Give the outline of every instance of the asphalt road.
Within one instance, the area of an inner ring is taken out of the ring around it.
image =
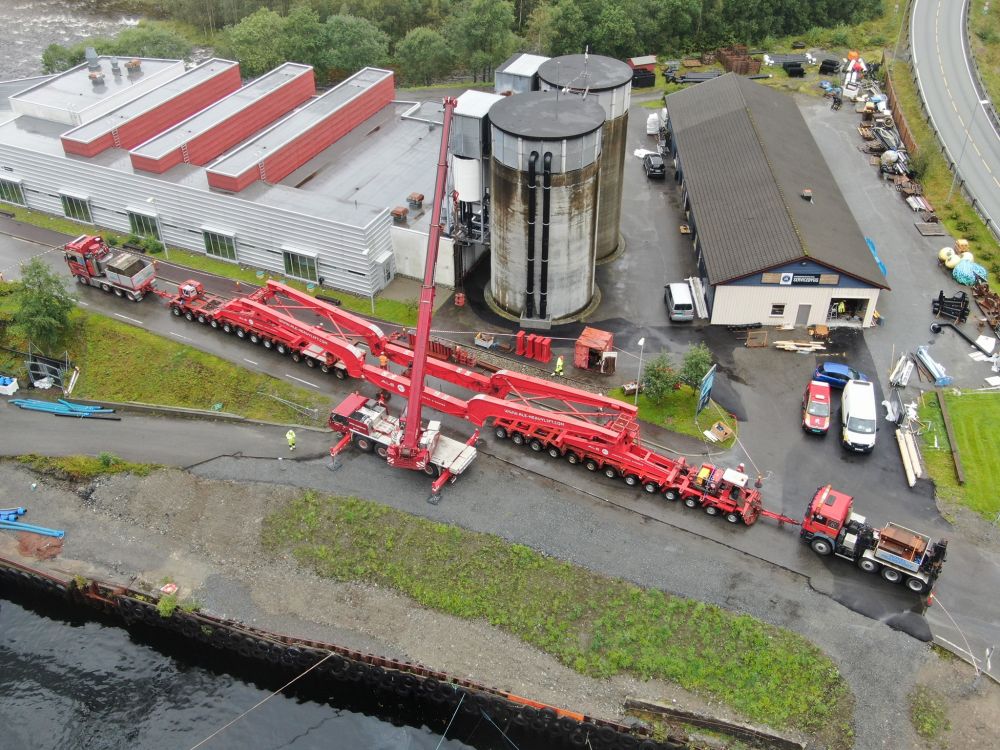
[[[995,233],[1000,233],[1000,135],[988,112],[990,105],[980,89],[971,65],[965,23],[967,0],[914,0],[911,13],[910,37],[913,65],[921,92],[933,124],[965,188],[988,219]]]

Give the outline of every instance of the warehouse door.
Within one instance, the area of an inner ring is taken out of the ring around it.
[[[808,325],[811,312],[811,305],[801,304],[798,307],[795,325],[804,327]]]

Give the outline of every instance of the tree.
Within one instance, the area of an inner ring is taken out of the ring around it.
[[[617,3],[608,3],[602,9],[592,35],[594,46],[593,51],[615,58],[627,57],[633,54],[636,46],[636,39],[635,28],[631,19],[621,5]]]
[[[326,60],[327,67],[345,74],[351,74],[364,67],[382,65],[388,60],[389,37],[372,22],[362,18],[346,15],[336,15],[328,18],[325,25],[328,45]]]
[[[447,75],[454,69],[454,54],[443,35],[437,31],[426,27],[421,27],[409,31],[397,47],[396,54],[403,78],[409,83],[429,85],[435,80]]]
[[[316,11],[306,6],[295,6],[284,20],[278,48],[284,60],[313,66],[322,71],[327,65],[327,30]]]
[[[684,356],[679,376],[681,382],[693,388],[697,388],[705,375],[710,369],[713,363],[711,352],[704,343],[698,343],[690,348]]]
[[[266,9],[260,9],[233,26],[227,29],[218,46],[223,54],[239,61],[242,75],[251,78],[258,77],[285,62],[281,53],[284,19],[276,12]]]
[[[643,372],[642,385],[644,395],[655,403],[661,402],[680,384],[680,377],[667,354],[661,354],[647,364]]]
[[[446,31],[446,38],[473,73],[474,80],[481,75],[484,81],[491,78],[493,70],[509,56],[517,44],[517,39],[511,30],[514,22],[513,5],[505,0],[469,0],[449,22]]]
[[[124,29],[111,40],[101,40],[93,44],[98,54],[171,59],[184,59],[191,55],[192,46],[184,37],[166,26],[154,22],[142,21],[136,27]]]
[[[13,323],[30,341],[45,350],[49,350],[64,337],[70,325],[69,316],[75,305],[75,300],[65,289],[62,279],[39,258],[35,258],[21,268],[21,283],[15,295],[16,309],[13,315]]]
[[[591,26],[580,5],[573,0],[558,0],[552,5],[542,5],[533,12],[527,33],[528,38],[537,38],[539,50],[544,54],[555,56],[582,53],[589,38]]]

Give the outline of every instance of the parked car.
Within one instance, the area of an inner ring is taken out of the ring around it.
[[[870,382],[851,379],[844,388],[841,404],[842,444],[848,450],[863,453],[870,453],[873,449],[876,441],[878,413],[874,384]]]
[[[666,168],[663,158],[658,154],[648,154],[643,157],[643,165],[647,178],[654,178],[661,179],[665,178]]]
[[[826,361],[820,364],[816,369],[813,375],[813,380],[819,381],[828,384],[834,388],[843,389],[847,382],[851,380],[858,380],[867,382],[869,380],[866,375],[842,363]]]
[[[831,392],[829,384],[812,379],[808,385],[803,396],[801,417],[803,429],[807,432],[825,435],[829,429],[831,418]]]

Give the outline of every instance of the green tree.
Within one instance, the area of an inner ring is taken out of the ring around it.
[[[327,53],[328,39],[327,30],[316,11],[307,6],[295,6],[284,19],[278,49],[284,60],[310,65],[322,74],[327,64]]]
[[[588,41],[591,25],[584,13],[583,6],[572,0],[558,0],[554,4],[541,6],[533,12],[526,34],[529,38],[538,40],[536,46],[539,52],[553,56],[581,53]]]
[[[592,35],[593,51],[612,57],[619,58],[629,57],[633,54],[636,46],[636,37],[635,28],[631,19],[624,8],[618,3],[609,2],[602,8]]]
[[[679,375],[681,382],[693,388],[697,388],[703,378],[713,364],[711,352],[704,343],[698,343],[690,348],[684,356]]]
[[[112,39],[99,41],[93,45],[98,54],[173,59],[183,59],[191,55],[192,46],[186,38],[169,28],[156,22],[142,21],[135,27],[124,29]]]
[[[342,78],[364,67],[384,65],[388,58],[389,37],[372,22],[363,18],[346,15],[336,15],[328,18],[326,22],[327,42],[328,46],[326,58],[327,67],[338,72]]]
[[[80,64],[84,61],[85,50],[83,45],[73,45],[69,47],[54,43],[48,46],[42,54],[42,68],[45,73],[49,74],[61,72]]]
[[[481,76],[483,80],[490,80],[493,70],[509,56],[517,45],[517,39],[511,30],[514,22],[512,3],[503,0],[472,0],[461,7],[447,24],[446,37],[451,45],[464,61],[476,81]]]
[[[21,283],[15,294],[16,308],[12,317],[15,327],[33,343],[46,351],[62,340],[70,325],[70,314],[75,305],[75,299],[66,291],[61,277],[53,271],[39,258],[35,258],[21,268]]]
[[[667,354],[661,354],[648,363],[643,370],[642,386],[644,395],[655,403],[662,402],[680,383],[680,377],[672,362]]]
[[[403,78],[407,83],[428,85],[452,72],[455,63],[454,54],[444,36],[438,31],[425,27],[410,30],[396,48],[396,54]]]
[[[217,46],[222,54],[240,62],[242,76],[253,78],[262,75],[285,61],[282,55],[282,38],[284,30],[284,19],[276,12],[266,9],[260,9],[233,26],[228,28]]]

